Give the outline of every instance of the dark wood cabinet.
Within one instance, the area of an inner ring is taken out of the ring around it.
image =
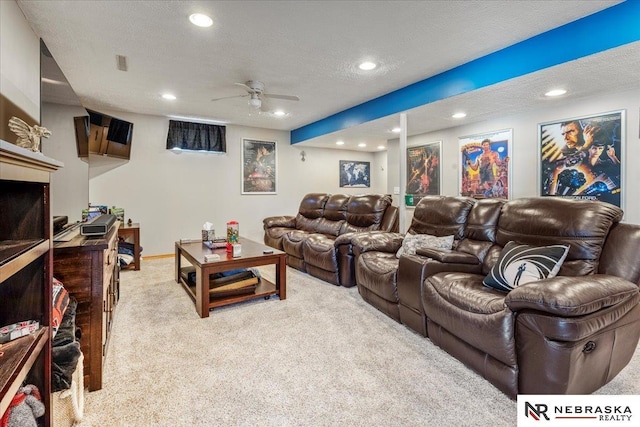
[[[0,326],[30,320],[39,321],[40,328],[31,334],[0,345],[0,417],[5,413],[17,391],[24,382],[37,385],[46,408],[43,425],[51,426],[51,322],[52,300],[52,231],[49,201],[50,174],[62,166],[60,162],[0,140]]]
[[[79,235],[67,242],[54,242],[54,276],[63,283],[68,292],[77,300],[76,325],[82,330],[81,347],[84,358],[84,381],[91,391],[102,389],[102,370],[107,349],[115,308],[119,299],[119,282],[118,249],[117,245],[120,222],[116,221],[104,237],[87,237]]]

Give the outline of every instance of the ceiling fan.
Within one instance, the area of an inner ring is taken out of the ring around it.
[[[248,104],[255,109],[260,109],[264,98],[282,99],[292,101],[299,101],[298,96],[288,95],[283,95],[264,93],[264,85],[262,82],[255,80],[250,80],[244,83],[234,83],[235,85],[243,87],[247,91],[247,95],[237,95],[211,99],[213,101],[217,101],[225,99],[249,97]]]

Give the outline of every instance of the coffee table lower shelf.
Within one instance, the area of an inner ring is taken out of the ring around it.
[[[278,293],[275,284],[263,278],[261,278],[259,283],[258,283],[254,292],[245,294],[222,297],[218,297],[210,296],[209,303],[209,309],[228,305],[250,300],[261,298],[268,299],[273,295],[277,295]],[[183,287],[191,299],[196,303],[196,288],[195,284],[189,284],[182,278],[180,278],[180,282]]]
[[[203,318],[209,316],[209,311],[213,308],[259,298],[267,298],[273,295],[277,295],[281,301],[286,299],[286,254],[282,251],[277,250],[241,237],[242,251],[240,256],[234,257],[223,248],[217,249],[210,249],[199,240],[195,241],[179,241],[175,243],[175,280],[182,286],[193,301],[198,315]],[[212,274],[240,269],[246,269],[274,264],[275,270],[275,282],[261,278],[253,293],[230,295],[210,295],[210,278]],[[194,268],[196,275],[192,285],[192,281],[182,276],[183,268],[189,266]],[[219,255],[214,260],[204,261],[210,253]]]

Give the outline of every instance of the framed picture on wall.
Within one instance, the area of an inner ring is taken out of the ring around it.
[[[371,177],[370,172],[370,162],[343,160],[339,160],[339,187],[370,187],[370,181]]]
[[[414,206],[426,195],[439,195],[441,191],[440,185],[441,175],[441,149],[442,141],[438,141],[419,146],[407,148],[407,165],[406,169],[407,173],[405,194],[407,206]]]
[[[511,172],[510,161],[513,129],[508,129],[461,137],[459,139],[460,161],[461,165],[460,188],[460,195],[476,198],[499,198],[508,199],[510,195]]]
[[[241,152],[242,162],[242,194],[277,194],[277,146],[275,141],[265,141],[249,139],[243,139]]]
[[[622,181],[622,164],[624,152],[624,112],[623,110],[538,124],[539,151],[540,195],[604,201],[622,207],[623,186]]]

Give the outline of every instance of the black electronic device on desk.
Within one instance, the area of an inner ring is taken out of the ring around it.
[[[66,216],[54,216],[53,219],[53,233],[55,234],[63,230],[63,228],[67,225],[68,221],[68,217]]]
[[[115,215],[105,214],[95,218],[90,222],[81,225],[80,234],[84,236],[104,236],[116,220]]]

